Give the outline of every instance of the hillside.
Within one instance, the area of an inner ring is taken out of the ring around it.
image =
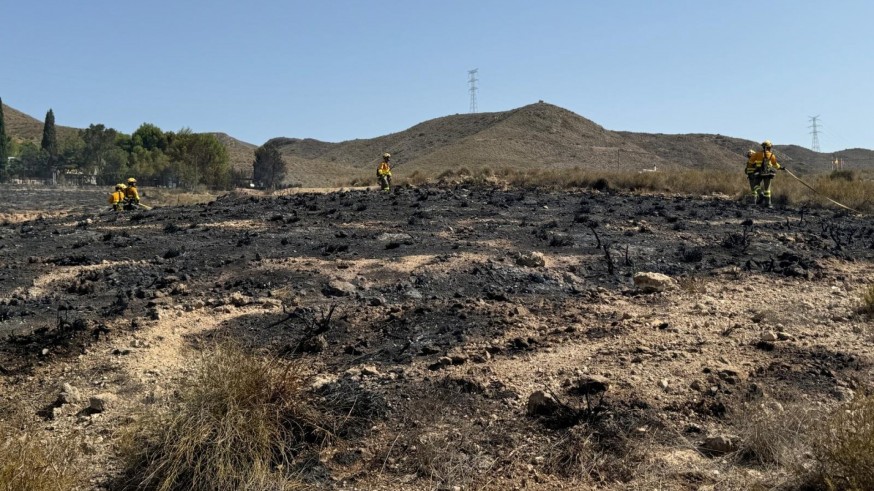
[[[228,152],[232,167],[237,171],[242,173],[247,176],[251,176],[252,172],[252,164],[254,160],[254,152],[257,146],[253,144],[236,139],[224,133],[211,133],[224,145]]]
[[[542,102],[503,112],[452,115],[427,121],[403,131],[375,138],[329,143],[310,139],[276,138],[270,141],[277,143],[289,169],[288,181],[301,183],[306,186],[328,186],[371,174],[382,152],[390,151],[405,175],[415,172],[432,177],[448,170],[493,168],[529,168],[533,166],[548,169],[577,167],[617,170],[667,169],[689,167],[719,170],[738,168],[743,165],[743,153],[750,148],[758,148],[758,142],[718,135],[704,134],[667,135],[612,131],[568,110]],[[831,154],[817,153],[795,145],[776,145],[776,151],[798,172],[807,173],[830,169]],[[838,152],[851,167],[874,169],[874,151],[854,149]]]
[[[9,106],[4,103],[3,108],[4,119],[6,127],[7,136],[19,142],[26,141],[31,141],[37,143],[41,142],[43,129],[43,120],[39,120]],[[57,136],[60,140],[75,136],[79,129],[65,126],[56,125]]]
[[[451,115],[426,121],[402,131],[370,139],[358,139],[334,143],[305,138],[278,137],[269,141],[278,144],[288,170],[286,183],[312,187],[328,187],[346,184],[355,179],[370,178],[382,152],[390,152],[401,176],[416,173],[425,177],[435,177],[446,171],[490,169],[556,169],[577,167],[591,169],[639,171],[645,169],[664,169],[691,168],[721,170],[738,169],[743,166],[745,150],[759,147],[757,142],[722,135],[702,134],[651,134],[609,130],[573,112],[551,104],[539,102],[504,112]],[[796,145],[777,145],[775,149],[783,162],[801,174],[831,170],[832,154],[815,152]],[[42,122],[4,104],[7,132],[13,139],[39,141],[42,131]],[[224,133],[213,133],[226,146],[234,170],[250,175],[256,145],[238,140]],[[874,151],[856,148],[836,152],[848,169],[874,169]],[[75,133],[75,128],[58,126],[61,137]]]

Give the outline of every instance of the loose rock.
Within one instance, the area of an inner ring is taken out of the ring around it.
[[[635,286],[645,293],[661,292],[677,288],[676,282],[670,277],[661,273],[649,272],[639,272],[634,275],[633,280]]]
[[[545,266],[545,259],[543,254],[539,252],[531,252],[520,254],[516,259],[516,264],[521,266],[530,267],[541,267]]]
[[[89,401],[89,405],[88,409],[93,413],[102,413],[108,409],[116,402],[117,398],[114,394],[108,393],[103,393],[91,397]]]
[[[539,390],[532,393],[529,397],[527,403],[527,414],[530,416],[549,416],[561,410],[561,406],[555,398],[550,394],[541,390]]]
[[[736,436],[726,435],[715,435],[707,438],[701,446],[700,449],[703,453],[713,456],[718,456],[738,451],[738,439]]]

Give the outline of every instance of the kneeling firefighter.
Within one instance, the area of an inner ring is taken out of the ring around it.
[[[138,208],[140,204],[140,197],[136,185],[136,179],[132,177],[127,180],[127,184],[125,190],[124,189],[125,195],[124,209],[128,210],[132,210]]]
[[[390,191],[391,181],[391,166],[389,162],[391,155],[388,153],[384,153],[382,157],[382,161],[379,165],[377,171],[377,178],[382,190],[387,192]]]
[[[125,198],[125,194],[126,184],[120,183],[115,186],[115,191],[109,195],[108,202],[112,207],[113,210],[117,211],[121,211],[123,208]]]

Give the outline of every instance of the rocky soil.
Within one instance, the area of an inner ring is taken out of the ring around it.
[[[225,195],[208,204],[123,213],[87,213],[79,206],[63,217],[4,214],[0,237],[0,419],[23,414],[47,438],[79,440],[93,489],[106,488],[120,468],[114,455],[117,433],[138,414],[164,406],[189,373],[198,352],[218,339],[232,338],[261,353],[305,361],[315,397],[324,388],[355,387],[371,425],[322,451],[303,476],[316,489],[575,489],[596,483],[606,489],[747,489],[757,483],[772,487],[792,478],[786,466],[760,464],[737,456],[750,445],[747,429],[753,415],[769,414],[778,422],[804,411],[823,412],[873,389],[872,321],[858,314],[862,289],[874,282],[874,219],[825,210],[760,210],[726,198],[524,190],[454,184],[394,190],[299,194],[275,197]]]

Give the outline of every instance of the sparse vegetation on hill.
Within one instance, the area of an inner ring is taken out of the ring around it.
[[[453,115],[426,121],[401,132],[370,139],[329,143],[308,139],[278,138],[270,141],[277,144],[287,164],[289,181],[302,182],[304,186],[321,187],[349,181],[369,179],[382,152],[390,151],[399,166],[397,178],[416,173],[420,178],[431,179],[445,172],[455,172],[462,167],[474,172],[487,169],[521,171],[534,169],[553,171],[579,168],[591,171],[611,172],[690,169],[741,173],[745,160],[744,154],[748,148],[758,148],[760,143],[721,135],[696,134],[680,135],[650,134],[610,131],[575,113],[550,104],[538,103],[503,112]],[[816,153],[793,145],[776,145],[777,156],[797,173],[823,172],[831,168],[831,154]],[[837,152],[855,169],[874,168],[874,151],[853,152]]]
[[[254,153],[257,146],[253,144],[242,141],[224,133],[212,133],[225,148],[226,148],[231,166],[234,172],[245,178],[251,177],[252,173],[252,164],[254,157]]]
[[[279,186],[331,187],[352,181],[367,182],[371,179],[381,154],[386,151],[393,154],[399,172],[396,178],[413,175],[420,181],[432,179],[445,172],[455,172],[461,167],[473,172],[487,169],[520,171],[536,169],[557,171],[576,168],[607,172],[690,169],[741,173],[747,148],[758,148],[759,143],[721,135],[697,134],[674,135],[637,133],[608,130],[581,116],[559,107],[542,102],[502,112],[451,115],[425,121],[406,130],[374,138],[331,143],[307,138],[275,138],[267,142],[279,149],[286,168],[286,178]],[[817,153],[795,145],[776,145],[775,151],[782,162],[801,174],[824,172],[831,169],[832,154]],[[235,139],[223,133],[214,133],[228,152],[231,167],[240,180],[251,178],[255,146]],[[27,140],[38,141],[41,122],[5,106],[13,121],[9,131],[15,141],[16,155]],[[850,149],[836,153],[850,170],[874,169],[874,151],[859,149]],[[76,129],[58,127],[60,144],[69,148],[78,137]]]
[[[43,121],[28,115],[18,110],[3,103],[4,116],[6,124],[7,136],[11,138],[15,146],[28,141],[32,143],[39,144],[43,131]],[[78,129],[66,126],[58,125],[56,127],[59,139],[62,140],[74,136],[78,133]]]

